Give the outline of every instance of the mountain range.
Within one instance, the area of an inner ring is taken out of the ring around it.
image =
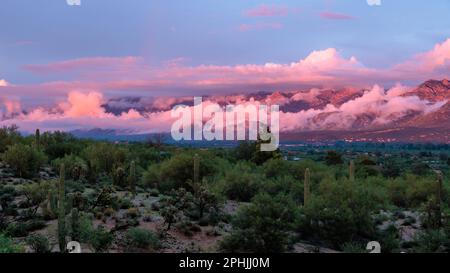
[[[282,124],[285,119],[287,126],[282,126],[281,140],[292,141],[332,141],[336,140],[374,142],[431,142],[450,143],[450,81],[445,80],[429,80],[413,88],[395,87],[389,90],[385,90],[378,87],[371,89],[346,88],[342,89],[313,89],[306,91],[284,92],[262,92],[250,94],[227,96],[207,96],[202,98],[222,105],[254,101],[267,104],[278,104],[282,112],[286,114],[279,119]],[[154,98],[122,97],[109,100],[103,106],[107,112],[118,114],[133,109],[142,114],[163,111],[168,111],[178,104],[192,105],[193,97],[171,98]],[[77,130],[74,134],[80,136],[87,137],[117,136],[136,135],[129,132],[117,132],[113,130],[105,130],[95,129],[90,131]]]

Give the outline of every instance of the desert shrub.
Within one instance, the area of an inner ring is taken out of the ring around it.
[[[51,247],[49,241],[47,237],[43,235],[39,235],[37,234],[35,235],[31,235],[27,237],[26,241],[27,243],[35,253],[47,253],[51,252]]]
[[[425,163],[421,162],[416,162],[411,165],[411,172],[416,175],[419,176],[424,176],[430,173],[431,169],[429,165]]]
[[[86,243],[90,243],[91,237],[93,230],[92,217],[94,217],[90,214],[80,213],[79,218],[79,224],[78,228],[79,234],[79,238],[80,242]]]
[[[281,194],[274,197],[264,193],[256,196],[250,205],[242,207],[232,221],[232,230],[230,235],[226,236],[220,244],[222,250],[226,252],[266,252],[276,253],[283,252],[286,248],[288,242],[289,236],[288,232],[292,229],[292,226],[295,221],[296,207],[293,201],[287,196]]]
[[[0,153],[2,153],[6,151],[7,147],[18,142],[20,138],[20,134],[18,130],[18,127],[14,125],[10,126],[3,126],[0,130]]]
[[[110,217],[114,216],[116,212],[113,208],[106,208],[103,213],[105,216]]]
[[[393,253],[399,250],[400,248],[400,242],[399,233],[395,225],[389,225],[385,230],[379,231],[378,232],[377,237],[377,241],[380,242],[380,243],[382,247],[381,251],[384,253]]]
[[[10,223],[7,227],[5,231],[5,232],[8,236],[15,237],[26,237],[28,234],[27,225],[24,223],[20,223]]]
[[[3,155],[3,160],[9,164],[14,171],[17,176],[24,178],[28,178],[32,177],[36,175],[40,168],[47,160],[45,154],[29,146],[21,144],[15,144],[8,147],[7,151]]]
[[[17,193],[14,187],[0,185],[0,205],[2,209],[3,212],[7,211],[14,198],[17,194]]]
[[[111,187],[105,187],[100,190],[93,193],[88,197],[90,201],[91,205],[91,209],[98,208],[104,208],[111,207],[115,209],[119,209],[121,200],[114,194],[115,190]]]
[[[64,156],[72,154],[77,155],[80,153],[84,146],[84,143],[80,140],[75,139],[72,135],[64,132],[57,131],[55,132],[46,132],[41,135],[41,146],[43,146],[45,153],[49,158],[50,160],[54,160],[58,158],[63,158]]]
[[[181,187],[189,189],[188,181],[193,179],[193,155],[189,153],[180,153],[159,164],[151,165],[144,174],[143,177],[144,184],[151,188],[156,184],[161,192],[168,192],[173,189],[177,189]],[[202,180],[203,178],[213,174],[219,173],[221,168],[221,160],[217,159],[216,157],[205,154],[206,155],[201,155],[199,170],[199,179]]]
[[[327,243],[334,247],[341,247],[345,242],[356,241],[374,236],[373,219],[370,215],[377,207],[370,194],[367,190],[355,187],[348,181],[327,181],[320,184],[320,195],[313,195],[308,205],[302,208],[299,223],[299,230],[303,236],[309,239],[319,240]]]
[[[450,248],[450,240],[444,231],[440,230],[429,229],[421,232],[416,236],[415,241],[416,245],[413,250],[420,253],[438,253],[438,252],[442,253],[447,252]]]
[[[200,226],[188,220],[186,220],[179,222],[176,226],[177,230],[184,234],[185,235],[190,237],[194,235],[196,233],[200,232],[201,230]]]
[[[168,225],[167,226],[167,230],[171,230],[170,229],[173,223],[175,223],[177,220],[177,213],[179,212],[178,209],[172,204],[168,203],[166,204],[165,204],[161,210],[161,216],[162,216],[164,220],[164,224]]]
[[[85,159],[89,163],[91,168],[97,173],[106,173],[111,174],[113,171],[113,167],[123,165],[127,162],[127,150],[112,144],[100,142],[91,145],[86,148],[83,152]]]
[[[24,252],[24,247],[21,245],[14,244],[14,242],[8,237],[3,234],[0,234],[0,254],[3,253],[3,254],[8,253],[20,253]]]
[[[163,156],[160,153],[160,151],[154,148],[146,146],[143,146],[143,144],[137,144],[130,147],[130,153],[133,154],[133,157],[136,158],[136,162],[138,166],[148,166],[152,163],[159,163]]]
[[[138,218],[140,215],[139,209],[134,207],[128,209],[126,215],[128,216],[126,217],[134,218]]]
[[[367,253],[368,251],[366,249],[364,244],[360,242],[346,242],[340,247],[343,253]]]
[[[356,168],[356,177],[359,178],[366,178],[380,175],[382,169],[377,166],[371,165],[357,165]]]
[[[33,219],[27,222],[26,223],[26,228],[28,232],[30,232],[43,229],[44,228],[48,225],[47,224],[44,220],[38,219]]]
[[[56,184],[52,181],[44,181],[42,182],[29,184],[21,187],[21,190],[27,199],[29,206],[33,207],[32,211],[32,215],[34,215],[37,211],[40,206],[47,200],[50,192],[55,191],[55,186]]]
[[[404,177],[400,177],[387,183],[387,190],[392,203],[397,206],[406,208],[417,207],[426,202],[430,196],[434,195],[435,191],[435,178],[428,178],[418,177],[413,175],[409,175]]]
[[[220,187],[219,191],[227,197],[227,199],[245,202],[249,202],[258,192],[262,181],[265,177],[261,174],[255,171],[252,165],[242,162],[240,162],[231,169],[225,173],[223,177],[219,181],[217,187]]]
[[[273,178],[281,176],[285,176],[289,174],[292,174],[293,170],[293,164],[290,162],[285,160],[279,159],[271,159],[264,163],[262,168],[266,177],[269,178]]]
[[[273,179],[263,181],[260,187],[260,191],[267,193],[272,196],[274,196],[281,193],[287,195],[291,196],[294,201],[299,204],[303,204],[303,190],[304,192],[303,182],[296,179],[289,175],[284,176],[280,176]]]
[[[326,178],[334,178],[336,170],[334,167],[327,166],[321,163],[316,162],[308,159],[297,162],[291,163],[292,165],[291,173],[288,174],[301,181],[304,181],[304,176],[306,169],[309,169],[311,173],[311,181],[312,185],[317,185]],[[339,167],[335,167],[339,170],[343,169]]]
[[[137,228],[133,228],[128,231],[126,236],[127,242],[129,247],[150,250],[156,250],[160,248],[160,243],[157,235],[151,231],[149,230]]]
[[[128,209],[132,207],[133,205],[130,199],[126,198],[121,198],[119,201],[119,208],[122,209]]]
[[[7,227],[5,231],[6,234],[13,237],[26,237],[28,234],[30,232],[42,229],[46,227],[47,226],[45,221],[37,219],[35,219],[25,222],[16,222],[10,223]]]
[[[99,253],[108,251],[112,244],[115,237],[102,226],[98,226],[96,230],[93,226],[93,214],[80,213],[77,228],[77,234],[79,237],[79,242],[86,243],[90,244],[95,252]]]
[[[388,178],[395,178],[401,175],[401,169],[399,165],[395,160],[389,159],[385,159],[384,162],[382,170],[382,175]]]
[[[52,161],[52,165],[55,169],[59,170],[61,165],[64,164],[66,171],[66,176],[68,179],[72,179],[76,181],[81,180],[85,178],[88,172],[88,167],[86,163],[83,159],[72,154],[71,155],[67,155],[62,158],[54,159],[56,160]]]
[[[327,151],[325,158],[325,161],[327,165],[338,165],[343,163],[342,156],[341,154],[335,151],[331,150],[332,151]]]
[[[122,166],[116,166],[118,167],[113,167],[112,173],[113,183],[114,185],[119,187],[123,187],[127,186],[127,176],[126,169]]]
[[[149,191],[149,195],[153,197],[158,197],[160,193],[159,192],[157,189],[150,189]]]
[[[253,154],[256,150],[256,142],[242,141],[238,143],[238,145],[233,151],[233,155],[236,161],[242,161],[240,160],[249,161],[253,158]]]
[[[204,217],[204,214],[218,209],[218,199],[214,193],[210,191],[207,185],[206,178],[203,181],[195,183],[190,183],[191,187],[193,191],[192,198],[193,210],[190,214],[191,217],[199,219]]]
[[[114,238],[112,234],[106,230],[103,226],[98,226],[97,229],[93,230],[91,235],[90,236],[89,241],[94,251],[98,253],[107,252],[108,250],[111,246]]]

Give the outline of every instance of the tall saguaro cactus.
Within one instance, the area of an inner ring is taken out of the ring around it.
[[[135,161],[132,161],[130,165],[130,170],[128,181],[129,179],[129,184],[130,190],[133,194],[136,193],[136,166]]]
[[[71,237],[73,241],[79,241],[80,237],[80,227],[79,216],[79,212],[77,208],[73,208],[71,212],[71,231],[72,229]]]
[[[40,130],[38,129],[36,129],[35,138],[35,145],[37,150],[40,151]]]
[[[199,181],[199,173],[200,163],[200,159],[198,154],[195,154],[194,157],[194,174],[193,181],[195,185],[198,185]]]
[[[308,205],[310,198],[310,189],[311,185],[310,174],[310,170],[308,167],[305,171],[304,184],[304,206]]]
[[[442,214],[441,210],[442,206],[442,191],[443,179],[443,175],[441,171],[437,171],[437,176],[436,195],[436,224],[438,228],[442,227]]]
[[[355,164],[353,160],[351,160],[349,166],[349,179],[352,183],[353,182],[355,181]]]
[[[65,198],[65,168],[64,164],[61,164],[60,171],[60,175],[58,189],[59,192],[58,197],[59,200],[58,205],[58,238],[60,250],[60,252],[65,252],[66,250],[66,237],[65,216],[65,203],[66,205]]]

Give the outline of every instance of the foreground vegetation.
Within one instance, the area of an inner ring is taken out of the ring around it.
[[[211,148],[207,149],[167,146],[157,140],[144,143],[113,143],[77,139],[68,134],[58,132],[21,136],[15,127],[0,128],[0,253],[15,252],[65,252],[67,241],[80,241],[84,252],[364,252],[369,241],[379,241],[383,252],[446,252],[450,251],[449,168],[450,162],[448,148],[431,149],[427,146],[419,151],[406,149],[378,150],[372,147],[358,151],[341,149],[308,149],[267,153],[259,152],[258,143],[244,142],[234,149]]]

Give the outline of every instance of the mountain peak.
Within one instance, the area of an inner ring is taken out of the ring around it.
[[[410,92],[407,93],[407,95],[417,95],[419,98],[433,102],[441,101],[450,99],[450,82],[446,78],[442,80],[429,80],[423,83],[418,87]]]

